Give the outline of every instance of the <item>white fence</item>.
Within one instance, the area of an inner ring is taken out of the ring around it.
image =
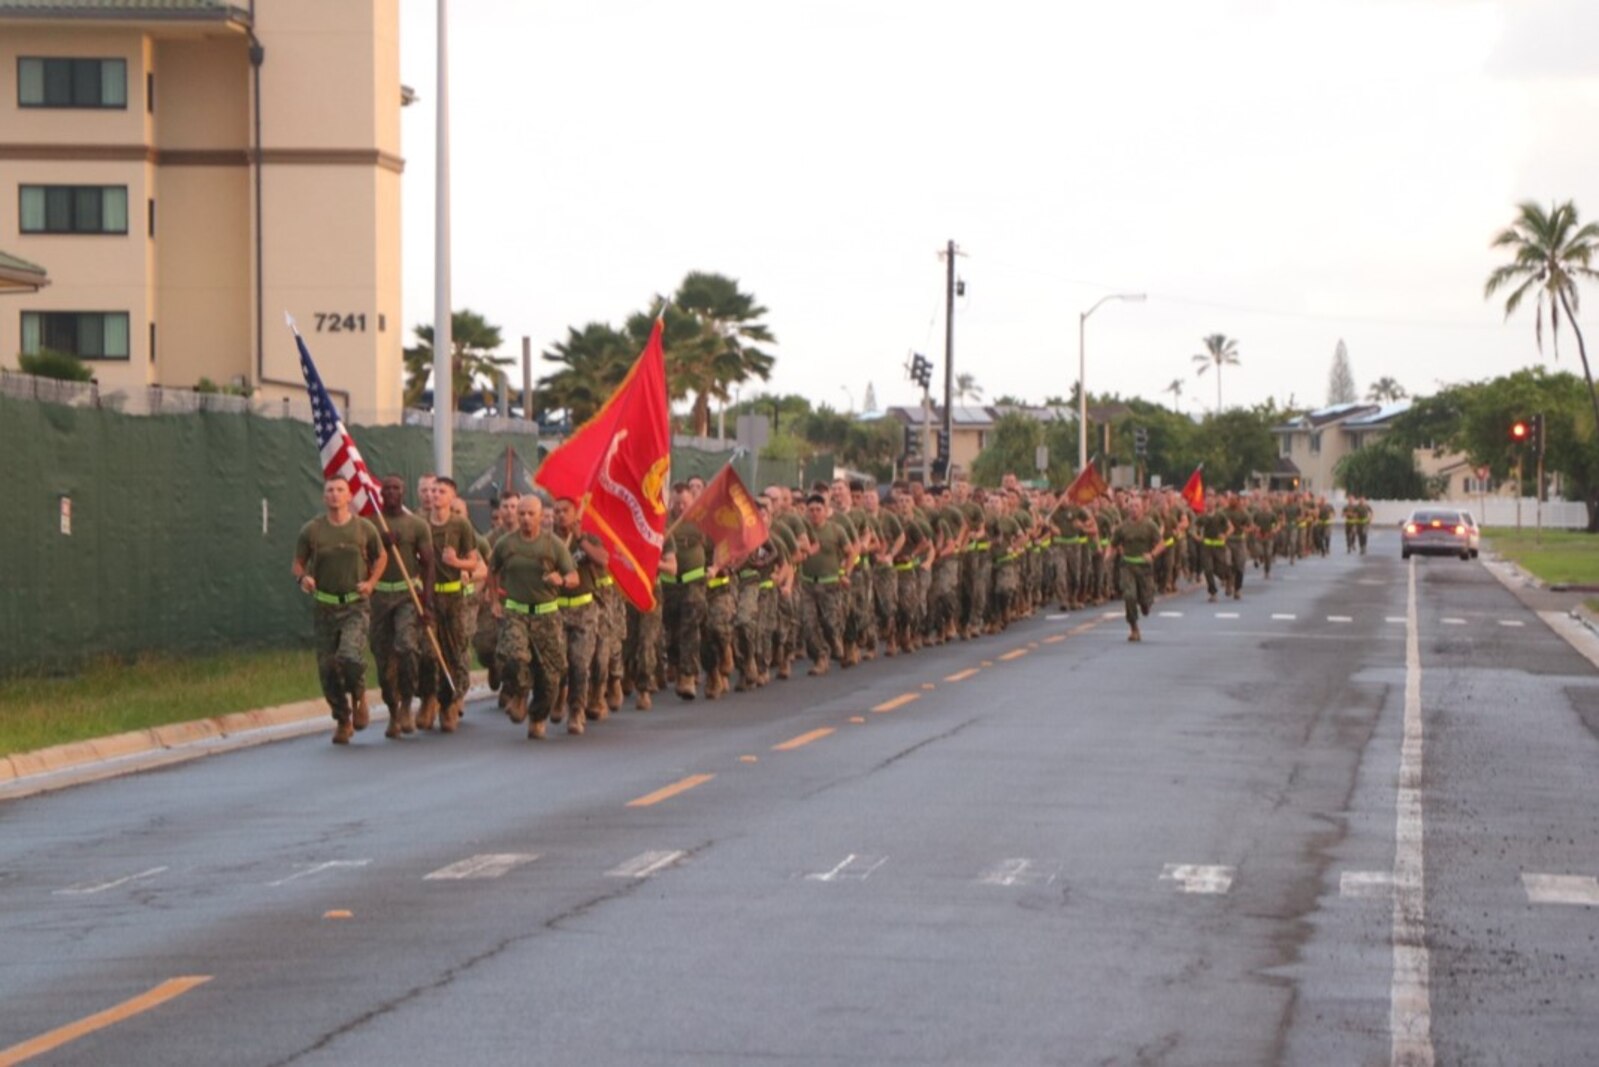
[[[1548,501],[1540,504],[1533,498],[1520,499],[1489,495],[1450,501],[1371,501],[1374,526],[1395,526],[1404,521],[1413,510],[1424,508],[1455,509],[1471,512],[1480,525],[1515,527],[1518,523],[1525,527],[1533,527],[1539,523],[1539,508],[1542,508],[1541,525],[1546,528],[1585,529],[1588,521],[1586,507],[1582,502],[1564,501]]]

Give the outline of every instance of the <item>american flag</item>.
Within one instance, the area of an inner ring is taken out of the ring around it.
[[[291,321],[289,326],[294,333],[300,356],[300,364],[309,394],[314,427],[322,461],[324,478],[345,477],[352,487],[352,508],[358,515],[371,516],[378,512],[381,500],[381,488],[371,473],[327,393],[304,340]]]

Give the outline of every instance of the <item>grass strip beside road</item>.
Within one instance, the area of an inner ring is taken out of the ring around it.
[[[1489,545],[1501,556],[1514,562],[1547,584],[1562,584],[1599,585],[1599,535],[1570,530],[1543,530],[1541,536],[1529,526],[1518,531],[1512,527],[1485,527],[1482,532]]]
[[[0,756],[136,730],[311,699],[320,695],[314,653],[308,649],[246,651],[188,658],[159,655],[142,656],[130,662],[98,661],[71,677],[17,677],[0,681]],[[368,662],[368,685],[376,685],[375,672]]]

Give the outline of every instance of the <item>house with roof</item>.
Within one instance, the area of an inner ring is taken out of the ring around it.
[[[954,405],[951,409],[951,455],[954,471],[970,471],[974,461],[986,445],[999,414],[991,407]],[[891,406],[885,414],[899,422],[910,434],[917,435],[919,447],[929,456],[937,454],[937,436],[943,425],[943,407],[931,404],[929,411],[930,428],[923,442],[918,432],[924,423],[924,409],[919,406]]]

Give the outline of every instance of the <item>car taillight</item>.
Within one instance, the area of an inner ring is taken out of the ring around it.
[[[1453,532],[1457,535],[1464,535],[1466,531],[1464,526],[1460,525],[1456,525]]]
[[[1439,528],[1443,525],[1440,520],[1433,520],[1430,524],[1432,528]]]
[[[1408,523],[1405,527],[1405,533],[1415,534],[1418,529],[1417,525],[1414,523]]]

